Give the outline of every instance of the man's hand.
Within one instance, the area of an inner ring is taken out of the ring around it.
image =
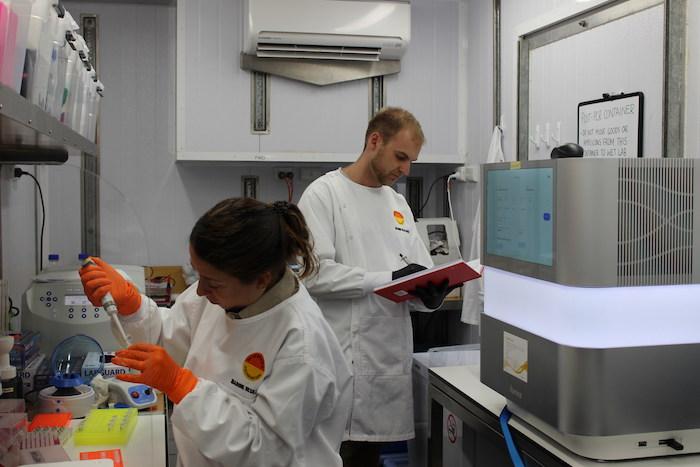
[[[141,371],[141,374],[118,374],[117,378],[124,381],[151,386],[163,392],[177,405],[196,386],[197,378],[190,370],[180,367],[162,347],[152,344],[141,343],[132,345],[126,349],[117,351],[112,363]]]
[[[109,292],[112,296],[116,304],[120,314],[127,315],[132,314],[140,309],[141,301],[141,295],[132,283],[129,282],[110,265],[97,257],[90,257],[91,262],[80,269],[79,272],[84,290],[91,303],[95,306],[102,306],[102,298]]]
[[[392,272],[392,281],[402,277],[427,269],[426,267],[415,263],[412,263],[398,270]]]
[[[416,286],[416,288],[408,292],[411,294],[420,299],[427,308],[432,309],[438,308],[443,302],[446,295],[459,286],[460,285],[451,286],[450,288],[448,279],[446,279],[437,285],[429,281],[426,287]]]

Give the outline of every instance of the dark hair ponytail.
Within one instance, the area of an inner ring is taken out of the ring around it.
[[[301,262],[302,270],[299,277],[308,277],[318,271],[318,262],[314,254],[310,234],[302,213],[296,205],[281,201],[270,204],[247,198],[229,198],[218,203],[203,215],[196,223],[190,235],[190,243],[198,257],[216,268],[233,276],[245,283],[253,282],[263,272],[270,271],[275,275],[281,275],[289,263]]]
[[[289,262],[301,260],[302,271],[299,275],[302,278],[308,277],[314,274],[318,271],[318,261],[316,256],[313,251],[313,245],[311,240],[311,236],[302,213],[296,205],[283,201],[279,201],[272,204],[272,208],[279,214],[281,220],[282,230],[282,250]]]

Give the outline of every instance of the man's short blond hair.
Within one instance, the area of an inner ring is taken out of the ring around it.
[[[404,109],[396,107],[386,107],[377,112],[368,124],[365,136],[365,147],[369,137],[372,133],[377,132],[382,136],[384,143],[388,142],[398,133],[407,127],[412,132],[414,141],[423,146],[425,142],[425,137],[420,124],[416,118],[408,111]]]

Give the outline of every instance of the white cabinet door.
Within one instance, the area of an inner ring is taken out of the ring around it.
[[[253,154],[259,152],[259,137],[251,133],[250,110],[251,79],[249,73],[239,68],[239,55],[242,45],[242,2],[238,0],[178,0],[177,7],[177,156],[179,160],[230,160],[234,154]]]

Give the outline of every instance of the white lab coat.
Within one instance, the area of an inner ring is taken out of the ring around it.
[[[397,304],[372,293],[373,289],[391,281],[391,272],[406,266],[399,254],[407,256],[410,261],[430,268],[433,264],[428,251],[417,232],[412,214],[404,198],[389,187],[371,188],[354,183],[338,169],[328,173],[313,182],[304,192],[299,203],[313,237],[315,250],[320,260],[320,272],[305,283],[335,332],[348,362],[352,365],[354,374],[352,411],[347,439],[362,441],[394,441],[414,438],[414,427],[411,376],[413,340],[409,306],[428,312],[418,300]]]
[[[338,451],[349,416],[351,375],[333,333],[305,288],[300,284],[297,293],[262,313],[245,319],[234,319],[218,306],[196,295],[197,282],[182,294],[171,308],[159,308],[145,296],[140,310],[132,316],[120,318],[135,342],[144,341],[161,344],[177,362],[192,371],[199,379],[197,385],[174,409],[172,417],[174,437],[178,450],[178,465],[188,467],[243,466],[342,466]],[[260,355],[264,360],[264,371],[262,377],[254,371],[260,367]]]

